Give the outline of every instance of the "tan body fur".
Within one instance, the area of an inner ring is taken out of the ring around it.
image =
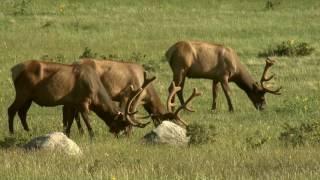
[[[63,105],[69,108],[70,111],[66,111],[64,114],[64,121],[69,121],[73,116],[72,111],[80,112],[85,121],[89,121],[88,116],[89,110],[92,110],[100,116],[110,128],[110,132],[118,131],[126,126],[126,123],[114,120],[118,118],[120,110],[112,101],[110,97],[104,88],[97,74],[93,63],[86,65],[77,64],[67,65],[55,63],[51,63],[42,61],[31,60],[18,64],[12,68],[12,75],[16,93],[16,97],[12,105],[8,108],[9,124],[9,129],[12,134],[13,132],[13,120],[17,111],[25,130],[29,130],[26,120],[27,111],[33,102],[41,106],[52,106]],[[90,128],[90,134],[92,134],[91,126]]]
[[[95,65],[95,69],[104,87],[113,100],[119,102],[120,110],[124,110],[130,96],[128,87],[133,86],[133,89],[139,89],[143,85],[144,79],[144,75],[145,69],[140,65],[135,63],[123,62],[108,60],[83,59],[78,62],[81,64],[85,64],[93,62]],[[143,106],[144,108],[151,116],[155,125],[159,124],[161,120],[161,116],[167,112],[164,105],[162,103],[158,94],[151,83],[143,92],[140,96],[138,100]],[[75,116],[78,127],[80,131],[83,131],[80,122],[79,117]],[[126,133],[130,133],[131,129],[130,127]]]
[[[233,112],[233,108],[230,97],[230,89],[227,82],[234,82],[243,90],[244,90],[257,109],[264,109],[265,101],[264,95],[266,91],[256,83],[245,67],[241,63],[235,51],[222,45],[195,41],[180,41],[170,47],[165,54],[168,61],[173,72],[173,80],[177,86],[181,86],[181,91],[177,92],[178,97],[181,103],[184,103],[183,92],[185,77],[194,78],[201,78],[210,79],[213,81],[212,88],[213,101],[211,109],[216,110],[216,100],[218,87],[216,85],[220,82],[228,102],[229,110]],[[173,90],[169,87],[169,92]]]

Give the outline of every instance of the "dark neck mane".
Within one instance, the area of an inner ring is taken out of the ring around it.
[[[243,65],[239,66],[239,70],[237,74],[233,75],[235,76],[229,81],[235,82],[239,88],[240,88],[246,92],[247,93],[252,91],[253,89],[253,85],[255,82],[251,75],[250,74],[245,68],[246,67],[242,66]]]

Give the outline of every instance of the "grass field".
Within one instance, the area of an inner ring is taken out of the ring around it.
[[[0,162],[0,179],[190,179],[320,179],[320,145],[316,143],[293,147],[280,142],[278,138],[283,129],[283,125],[287,123],[293,126],[319,121],[320,109],[320,68],[320,0],[277,0],[273,9],[265,9],[267,0],[231,0],[227,1],[217,0],[174,0],[170,1],[150,0],[133,1],[129,0],[106,0],[84,1],[60,0],[54,1],[32,0],[2,0],[0,4]],[[186,80],[186,96],[193,87],[197,87],[205,94],[193,102],[192,107],[198,112],[194,113],[186,113],[182,115],[189,124],[195,122],[214,125],[218,132],[215,143],[183,148],[164,146],[147,146],[139,143],[141,137],[152,128],[136,129],[132,137],[116,139],[109,132],[103,122],[91,113],[92,124],[96,137],[94,141],[90,141],[87,135],[80,136],[74,125],[71,136],[83,149],[84,155],[80,157],[69,157],[61,153],[40,152],[26,153],[17,146],[33,137],[62,129],[62,114],[61,107],[47,108],[33,104],[28,114],[28,122],[31,128],[30,132],[24,131],[18,118],[15,119],[15,134],[10,136],[8,130],[7,109],[14,99],[15,94],[11,80],[10,69],[14,64],[30,59],[51,58],[58,62],[71,63],[77,59],[87,47],[100,55],[146,64],[155,69],[151,73],[158,77],[155,86],[164,102],[167,95],[167,89],[172,77],[171,71],[163,56],[168,47],[180,40],[200,40],[224,44],[236,50],[243,62],[257,80],[261,77],[265,58],[258,58],[257,54],[268,47],[281,42],[290,40],[307,42],[315,48],[315,52],[310,56],[300,57],[276,57],[278,63],[270,70],[277,75],[274,84],[283,86],[282,96],[267,95],[267,109],[262,112],[256,111],[244,92],[232,84],[232,97],[235,113],[229,113],[226,100],[221,90],[218,99],[218,109],[215,113],[210,111],[212,101],[211,92],[211,82],[207,80]],[[267,142],[252,149],[250,138],[258,140],[265,138]]]

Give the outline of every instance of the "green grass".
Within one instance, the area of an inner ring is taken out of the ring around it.
[[[0,126],[0,175],[1,179],[133,179],[303,179],[318,179],[320,175],[320,145],[306,145],[295,148],[286,146],[277,139],[283,130],[282,126],[285,122],[294,125],[311,122],[319,121],[320,75],[319,71],[320,59],[320,2],[316,0],[301,1],[297,0],[283,0],[271,10],[265,10],[266,1],[247,0],[243,1],[232,0],[228,1],[186,1],[178,0],[170,1],[148,0],[137,1],[125,0],[68,1],[66,0],[52,1],[30,0],[23,7],[21,0],[3,0],[0,5]],[[235,49],[253,76],[259,79],[264,65],[264,59],[257,57],[258,53],[272,45],[289,40],[308,42],[316,49],[311,56],[301,57],[278,57],[276,65],[270,70],[276,74],[275,84],[283,86],[283,95],[279,96],[267,95],[267,110],[263,112],[256,111],[246,95],[236,86],[231,84],[234,113],[229,113],[224,95],[221,90],[218,99],[218,112],[211,112],[211,82],[207,80],[186,80],[186,96],[193,87],[198,87],[204,94],[191,104],[197,113],[183,113],[186,122],[195,122],[215,125],[217,133],[215,143],[187,148],[179,148],[164,146],[148,146],[140,144],[140,138],[153,127],[135,129],[133,137],[116,139],[109,133],[102,121],[92,114],[91,117],[96,139],[91,143],[87,135],[81,137],[74,125],[71,136],[83,149],[84,155],[78,158],[66,156],[58,153],[42,152],[26,153],[11,144],[19,144],[33,137],[54,131],[62,130],[62,116],[61,107],[47,108],[33,104],[28,114],[28,122],[31,128],[29,133],[23,131],[19,118],[14,119],[16,134],[11,137],[8,132],[7,109],[14,99],[14,92],[11,80],[10,69],[14,64],[29,59],[38,59],[44,56],[55,57],[63,55],[62,63],[71,63],[81,55],[86,46],[93,51],[105,56],[114,55],[121,59],[131,59],[138,53],[147,55],[139,63],[147,63],[156,68],[153,74],[157,76],[156,88],[164,102],[167,95],[167,88],[171,80],[171,71],[163,56],[168,47],[180,40],[200,40],[224,44]],[[269,140],[257,148],[252,149],[245,139],[256,136],[257,131]]]

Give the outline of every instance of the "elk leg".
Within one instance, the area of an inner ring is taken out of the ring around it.
[[[89,122],[89,117],[87,112],[81,112],[81,115],[87,127],[89,134],[90,138],[92,139],[94,136],[94,134],[91,126]]]
[[[180,104],[184,104],[183,92],[185,81],[186,74],[185,70],[181,70],[178,72],[173,72],[173,80],[176,86],[180,86],[181,88],[181,90],[177,92],[177,93],[178,99],[179,97]],[[193,112],[195,111],[187,107],[185,107],[185,109],[191,112]],[[169,93],[171,93],[173,89],[172,89],[171,85],[168,89],[169,91]],[[173,96],[172,99],[171,103],[174,103],[175,101],[175,96]],[[174,111],[174,108],[173,109]]]
[[[84,133],[84,131],[81,124],[80,119],[79,113],[75,111],[74,114],[74,118],[75,120],[80,134],[83,135]]]
[[[234,111],[234,109],[231,102],[230,93],[230,89],[228,85],[228,79],[226,76],[222,82],[221,81],[222,88],[226,97],[228,103],[229,111],[232,112]]]
[[[72,108],[71,108],[64,106],[63,109],[63,120],[64,132],[69,138],[70,134],[70,129],[71,129],[74,117],[75,110]]]
[[[18,114],[21,121],[23,127],[25,131],[29,131],[29,128],[26,120],[27,114],[28,111],[31,105],[32,101],[30,100],[28,101],[18,110]]]
[[[8,109],[8,121],[9,127],[9,131],[12,135],[14,132],[14,118],[16,114],[19,110],[25,103],[27,101],[23,100],[17,100],[21,98],[18,98],[16,97],[15,101],[12,103]]]
[[[13,122],[15,115],[17,111],[17,109],[15,107],[15,101],[8,109],[8,118],[9,130],[12,135],[14,132],[14,126]]]
[[[216,101],[218,90],[218,81],[214,80],[213,79],[212,86],[212,98],[213,96],[212,109],[210,110],[216,110]]]

